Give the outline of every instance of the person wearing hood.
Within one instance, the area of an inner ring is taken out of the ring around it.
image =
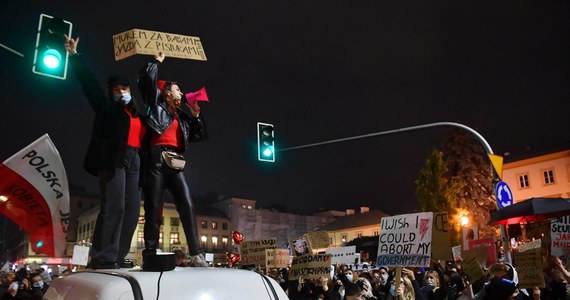
[[[82,55],[77,52],[79,37],[74,39],[65,35],[65,47],[70,57],[70,64],[95,115],[91,139],[84,162],[84,167],[89,173],[98,177],[100,190],[100,211],[96,221],[91,251],[91,260],[88,267],[96,269],[118,269],[129,252],[132,237],[136,228],[140,211],[141,192],[139,185],[140,161],[139,152],[146,129],[140,118],[141,109],[137,110],[131,91],[128,79],[121,75],[113,75],[108,78],[106,91],[102,88],[89,69]]]

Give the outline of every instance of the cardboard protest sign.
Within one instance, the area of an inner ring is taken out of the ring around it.
[[[286,249],[266,249],[266,268],[286,268],[290,266],[291,262],[291,256],[289,255],[289,251]]]
[[[541,240],[539,239],[532,242],[521,245],[515,255],[516,265],[516,269],[518,273],[519,285],[520,288],[529,288],[538,287],[545,288],[545,282],[542,267],[541,244]]]
[[[408,214],[382,218],[379,239],[378,255],[376,266],[382,266],[424,267],[429,267],[431,251],[433,212],[424,212],[422,213]]]
[[[168,57],[172,57],[204,61],[208,60],[199,37],[168,33],[139,29],[131,29],[131,30],[113,35],[113,42],[115,58],[116,61],[129,57],[136,54],[155,55],[162,51]]]
[[[329,236],[327,232],[328,231],[323,230],[319,231],[309,232],[304,235],[304,239],[306,240],[309,247],[309,249],[311,253],[315,253],[318,249],[325,249],[329,247]]]
[[[354,264],[356,259],[359,257],[359,253],[356,253],[356,246],[346,246],[345,247],[331,248],[327,249],[326,254],[331,254],[331,260],[332,264],[348,264],[346,265]]]
[[[308,254],[297,257],[293,257],[291,268],[289,272],[289,281],[298,280],[300,275],[305,279],[317,279],[322,276],[330,278],[331,264],[331,256],[328,254]]]
[[[491,265],[492,264],[497,262],[495,243],[494,238],[490,237],[490,238],[479,239],[475,240],[470,240],[469,243],[469,249],[484,248],[487,252],[485,263],[487,267]]]
[[[564,216],[551,221],[551,254],[559,257],[564,255],[570,253],[570,216]]]
[[[432,253],[431,255],[432,259],[444,261],[450,260],[451,256],[451,246],[448,223],[448,216],[447,212],[434,212],[433,218],[432,231]]]
[[[276,238],[270,238],[272,239],[257,240],[245,241],[240,244],[240,253],[241,257],[240,262],[242,265],[246,265],[253,264],[258,265],[265,266],[266,260],[266,256],[265,249],[275,249]]]
[[[462,260],[461,265],[463,271],[467,276],[469,280],[470,283],[474,282],[484,276],[481,267],[476,256],[473,254],[467,256]]]

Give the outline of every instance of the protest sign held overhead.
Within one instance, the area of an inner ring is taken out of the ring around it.
[[[275,237],[270,239],[257,240],[247,241],[243,241],[240,246],[240,255],[241,253],[240,264],[245,265],[253,264],[258,265],[265,266],[266,262],[266,249],[276,249],[276,241]]]
[[[129,57],[136,54],[155,55],[160,52],[164,53],[167,57],[174,57],[178,58],[205,61],[207,60],[202,44],[199,37],[153,31],[138,29],[133,29],[128,31],[113,35],[113,42],[115,58],[116,61]]]
[[[314,253],[319,249],[325,249],[329,247],[329,236],[327,232],[328,231],[322,230],[320,231],[309,232],[304,235],[304,239],[306,240],[309,247],[309,250],[313,253]]]
[[[448,217],[447,212],[434,212],[433,218],[432,243],[432,259],[445,261],[450,260],[451,256],[451,246],[449,230]]]
[[[266,249],[266,268],[286,268],[290,266],[292,258],[289,253],[289,249]]]
[[[379,238],[378,255],[376,265],[381,266],[425,267],[430,267],[433,212],[424,212],[422,213],[408,214],[382,218]]]
[[[534,241],[521,245],[515,254],[516,264],[517,262],[516,269],[518,273],[519,285],[520,288],[529,288],[538,287],[545,288],[545,282],[543,270],[543,263],[541,253],[541,240],[539,239]]]
[[[334,248],[330,248],[326,250],[326,254],[331,254],[331,260],[332,264],[346,264],[348,265],[355,264],[360,254],[356,252],[356,246],[349,246]]]
[[[559,257],[570,253],[570,216],[563,216],[551,221],[551,254]]]
[[[53,256],[63,256],[66,248],[66,239],[70,216],[68,182],[63,163],[55,146],[47,133],[17,153],[0,164],[0,213],[22,228],[28,234],[32,249],[35,253]]]
[[[322,276],[330,278],[331,264],[331,258],[329,254],[308,254],[296,257],[293,257],[291,268],[289,272],[289,281],[298,280],[300,275],[305,279],[317,279]]]

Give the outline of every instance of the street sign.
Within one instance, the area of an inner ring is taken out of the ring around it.
[[[512,192],[507,183],[501,181],[496,185],[495,189],[495,193],[497,198],[497,202],[500,208],[504,208],[513,204],[513,197]]]

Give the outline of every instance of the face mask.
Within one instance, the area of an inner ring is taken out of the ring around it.
[[[381,275],[382,281],[382,282],[386,283],[386,282],[388,278],[388,274],[383,274]]]
[[[44,282],[42,281],[38,281],[33,283],[33,287],[40,288],[40,289],[43,288],[44,284]]]
[[[427,284],[430,286],[435,287],[435,280],[431,278],[428,278],[427,280]]]
[[[132,97],[130,93],[126,92],[124,93],[118,94],[114,94],[113,96],[115,101],[121,102],[125,105],[127,104],[131,101]]]
[[[346,277],[348,280],[348,281],[352,282],[353,278],[353,275],[351,274],[347,274]]]
[[[390,294],[394,297],[396,297],[396,290],[394,285],[392,285],[389,292],[390,292]]]

